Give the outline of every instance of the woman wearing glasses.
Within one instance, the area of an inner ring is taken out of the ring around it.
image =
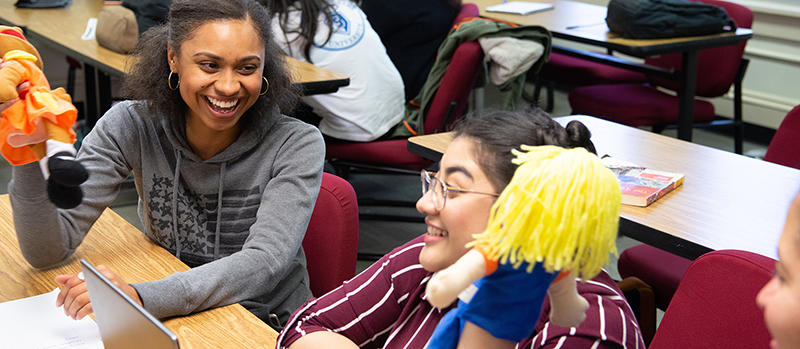
[[[555,145],[568,148],[583,147],[594,152],[588,129],[581,122],[573,121],[565,129],[540,110],[536,109],[516,112],[499,111],[466,119],[457,126],[454,139],[445,152],[438,173],[422,172],[423,197],[417,202],[417,209],[426,215],[427,233],[392,251],[362,273],[335,290],[317,299],[311,300],[295,312],[278,339],[279,348],[315,348],[319,347],[364,348],[423,348],[428,342],[435,327],[450,308],[438,310],[425,299],[424,291],[431,274],[451,265],[469,250],[464,246],[486,228],[491,208],[500,193],[510,181],[516,168],[511,151],[522,145]],[[541,314],[531,314],[539,319],[536,334],[520,344],[519,348],[645,348],[635,317],[612,279],[604,272],[593,279],[578,285],[578,290],[590,304],[586,320],[577,328],[562,328],[548,323],[549,302],[545,301]]]

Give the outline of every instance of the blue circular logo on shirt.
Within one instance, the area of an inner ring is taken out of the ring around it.
[[[341,3],[334,4],[333,8],[331,28],[331,36],[327,43],[322,47],[315,43],[315,47],[326,50],[333,51],[346,50],[358,44],[364,36],[366,25],[366,17],[358,8],[356,4],[352,2],[348,2],[344,7]],[[330,27],[324,16],[320,16],[320,26]]]

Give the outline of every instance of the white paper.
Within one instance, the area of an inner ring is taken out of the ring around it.
[[[0,303],[0,336],[2,348],[58,349],[67,348],[94,349],[104,349],[97,324],[88,315],[80,320],[74,320],[64,314],[63,309],[55,306],[56,298],[60,290],[56,289],[54,291],[40,295],[17,300]]]
[[[86,40],[95,40],[96,36],[97,18],[89,18],[87,22],[87,25],[85,31],[81,37],[81,39]]]
[[[493,12],[498,12],[519,14],[524,15],[532,13],[546,10],[551,9],[554,7],[552,4],[543,3],[539,3],[519,1],[514,1],[492,6],[486,7],[486,11]]]

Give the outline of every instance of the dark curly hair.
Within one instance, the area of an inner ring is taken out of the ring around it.
[[[547,145],[553,145],[568,148],[582,147],[595,154],[596,150],[590,139],[591,133],[585,125],[578,121],[571,121],[565,128],[551,118],[547,113],[536,107],[527,107],[517,111],[509,111],[495,110],[479,112],[466,116],[459,121],[454,129],[455,137],[468,137],[476,142],[475,153],[478,164],[490,180],[497,192],[501,192],[510,182],[518,166],[510,161],[515,157],[512,153],[512,149],[520,150],[523,144],[532,146]]]
[[[284,33],[297,33],[299,36],[294,40],[306,40],[303,49],[303,55],[307,61],[312,63],[310,56],[310,49],[314,42],[314,38],[318,28],[319,19],[320,14],[325,16],[325,21],[330,29],[327,40],[318,46],[324,46],[330,39],[333,32],[333,15],[335,11],[332,5],[326,0],[259,0],[257,1],[267,8],[271,15],[278,17],[279,24]],[[287,27],[288,15],[290,11],[298,5],[301,12],[301,22],[297,28],[291,28]]]
[[[277,105],[284,112],[292,111],[300,96],[301,89],[292,83],[291,76],[285,62],[282,50],[274,43],[270,18],[264,7],[252,0],[172,0],[168,20],[165,24],[148,29],[140,38],[136,49],[128,62],[133,62],[124,80],[122,93],[126,98],[147,101],[148,113],[161,114],[184,121],[187,106],[178,90],[171,90],[166,82],[170,72],[167,56],[168,45],[179,55],[183,43],[193,38],[196,29],[209,21],[228,20],[249,20],[259,35],[265,48],[265,55],[263,75],[269,80],[269,89],[265,95],[259,97],[253,106],[245,112],[241,120],[245,127],[260,127],[265,120],[260,116],[273,105]]]

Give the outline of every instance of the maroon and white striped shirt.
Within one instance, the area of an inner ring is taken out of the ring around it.
[[[453,307],[439,310],[425,300],[425,287],[432,273],[425,271],[419,262],[419,255],[424,243],[419,237],[389,253],[369,268],[338,288],[319,298],[310,300],[295,312],[278,339],[278,348],[286,348],[299,338],[309,333],[319,331],[329,331],[342,334],[363,348],[425,348],[435,328],[445,313]],[[578,282],[578,291],[590,304],[585,321],[578,328],[564,328],[548,323],[549,301],[545,300],[542,314],[531,314],[538,318],[535,335],[518,344],[517,348],[622,348],[641,349],[645,348],[638,324],[629,305],[615,283],[604,271],[588,282]]]

